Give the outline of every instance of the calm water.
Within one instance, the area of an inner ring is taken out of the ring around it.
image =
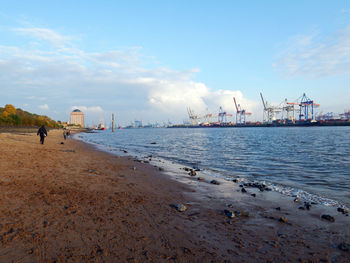
[[[307,199],[330,205],[336,205],[343,204],[350,208],[350,127],[290,127],[288,128],[219,128],[197,129],[129,129],[119,130],[114,133],[107,131],[78,135],[85,141],[99,145],[110,151],[127,150],[130,154],[140,156],[151,155],[176,162],[185,165],[190,165],[199,168],[208,174],[219,175],[226,177],[240,178],[247,181],[258,181],[267,183],[275,190],[284,194],[301,196]]]

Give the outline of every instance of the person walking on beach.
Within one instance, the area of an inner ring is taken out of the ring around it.
[[[64,140],[66,140],[66,139],[68,135],[68,131],[67,133],[66,128],[64,128],[63,133]]]
[[[42,125],[39,129],[37,133],[37,135],[40,135],[40,140],[41,144],[44,144],[44,140],[47,135],[47,131],[44,125]]]

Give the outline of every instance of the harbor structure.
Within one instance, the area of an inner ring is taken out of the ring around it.
[[[77,109],[73,110],[70,114],[70,120],[69,124],[84,127],[84,114],[81,110]]]

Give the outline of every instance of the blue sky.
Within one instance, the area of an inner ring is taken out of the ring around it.
[[[0,106],[9,103],[29,111],[47,115],[57,120],[68,120],[69,112],[76,106],[86,113],[89,123],[97,123],[102,117],[106,122],[113,111],[123,126],[136,119],[146,122],[167,121],[180,122],[187,118],[186,108],[190,106],[199,114],[205,114],[207,107],[209,112],[216,113],[221,105],[228,112],[234,112],[233,95],[248,110],[253,112],[252,120],[259,120],[263,117],[259,94],[260,90],[269,102],[278,104],[287,97],[292,102],[305,93],[321,105],[319,112],[340,112],[350,107],[350,1],[205,1],[1,1],[0,14]]]

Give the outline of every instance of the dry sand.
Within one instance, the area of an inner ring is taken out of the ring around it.
[[[36,134],[26,133],[0,133],[0,262],[349,262],[350,252],[345,250],[349,241],[349,218],[333,209],[327,209],[315,206],[309,211],[297,210],[299,205],[286,198],[270,198],[273,194],[258,193],[256,198],[246,194],[236,191],[240,187],[232,185],[234,194],[226,198],[216,198],[201,190],[173,180],[154,166],[137,162],[131,158],[114,156],[94,149],[86,144],[71,139],[63,141],[62,131],[50,131],[44,145],[39,144],[39,139]],[[249,212],[249,217],[240,216],[230,219],[223,213],[229,200],[233,206],[232,210]],[[186,204],[188,208],[186,212],[179,212],[170,205],[179,203]],[[334,223],[320,219],[322,213],[329,213],[336,218]],[[214,191],[225,185],[211,185],[205,180],[202,184]],[[284,223],[278,220],[283,216],[289,221]],[[342,249],[337,246],[344,242]],[[275,210],[278,205],[282,210]]]

